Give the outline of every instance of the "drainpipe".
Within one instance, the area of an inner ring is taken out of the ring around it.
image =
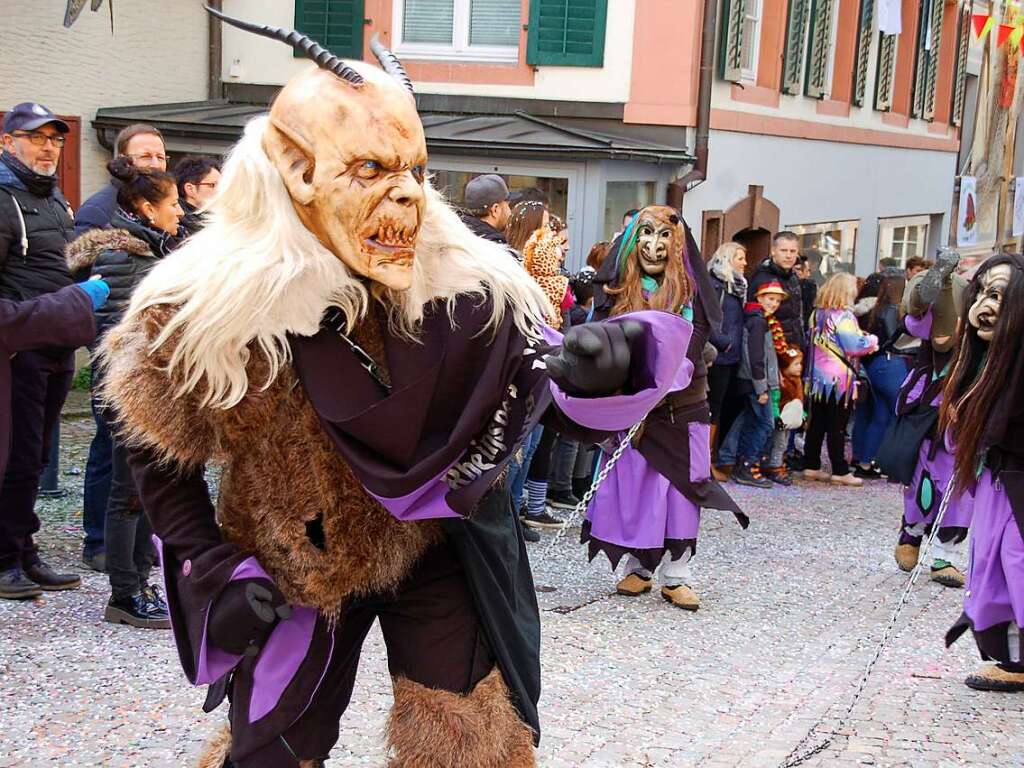
[[[715,57],[716,28],[718,0],[704,0],[699,77],[698,105],[695,144],[695,163],[689,172],[669,183],[667,193],[667,204],[681,211],[685,193],[691,186],[695,186],[706,180],[709,150],[710,116]]]
[[[222,50],[222,26],[220,20],[208,13],[208,99],[213,100],[221,99],[223,95],[223,89],[221,80]],[[217,11],[223,11],[222,0],[208,0],[208,6]]]

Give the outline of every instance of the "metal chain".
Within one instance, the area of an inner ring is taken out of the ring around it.
[[[821,743],[801,753],[800,752],[814,735],[815,730],[825,719],[825,714],[813,724],[807,733],[788,755],[779,768],[795,768],[826,749],[832,744],[839,731],[845,726],[864,691],[874,667],[890,641],[897,622],[906,604],[931,550],[933,542],[938,533],[943,518],[953,495],[952,480],[943,497],[929,535],[919,553],[918,562],[913,570],[896,607],[871,658],[868,662],[846,709],[833,730]]]
[[[580,518],[585,514],[587,507],[601,485],[610,473],[643,424],[646,419],[642,419],[631,427],[623,439],[594,479],[590,487],[566,520],[565,525],[558,529],[550,542],[541,550],[539,559],[543,561],[556,546],[567,529],[573,527]]]

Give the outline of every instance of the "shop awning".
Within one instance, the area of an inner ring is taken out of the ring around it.
[[[447,114],[426,112],[421,115],[430,152],[449,155],[496,156],[513,158],[565,160],[609,159],[680,165],[692,162],[694,157],[684,148],[652,142],[630,135],[630,126],[608,119],[608,131],[585,129],[554,118],[541,118],[522,112],[506,115]],[[216,101],[103,108],[98,110],[92,124],[104,145],[110,147],[118,131],[129,124],[142,122],[150,124],[162,131],[170,151],[185,152],[222,153],[239,138],[245,125],[250,119],[266,112],[266,106]]]

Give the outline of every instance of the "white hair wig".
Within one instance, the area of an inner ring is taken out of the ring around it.
[[[416,338],[426,305],[435,300],[446,301],[451,315],[456,295],[469,294],[491,302],[492,314],[487,329],[495,329],[510,311],[520,332],[536,338],[546,302],[544,294],[504,247],[475,237],[428,182],[424,215],[419,232],[411,287],[406,291],[371,291],[301,223],[278,171],[261,146],[269,118],[252,119],[225,164],[217,195],[208,208],[208,224],[152,270],[135,291],[123,322],[128,326],[149,308],[163,305],[176,309],[151,345],[151,352],[174,340],[168,366],[181,383],[176,397],[203,387],[202,405],[226,409],[238,404],[250,389],[246,369],[253,347],[269,362],[268,379],[259,386],[268,387],[291,358],[287,335],[315,335],[326,307],[337,306],[345,316],[350,331],[365,315],[371,300],[381,300],[388,308],[392,332]]]

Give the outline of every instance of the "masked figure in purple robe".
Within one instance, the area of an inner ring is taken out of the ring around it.
[[[688,230],[673,208],[652,205],[640,211],[614,246],[595,281],[602,289],[595,292],[595,318],[620,317],[636,311],[655,310],[685,319],[689,333],[685,363],[667,396],[657,405],[597,491],[589,507],[580,539],[589,546],[589,559],[604,551],[615,569],[625,555],[627,575],[616,585],[618,594],[635,597],[651,591],[654,571],[660,566],[661,596],[674,606],[695,612],[700,600],[693,588],[690,560],[695,553],[702,508],[731,511],[745,528],[749,523],[744,513],[710,475],[710,415],[707,399],[707,367],[714,355],[705,355],[712,327],[721,323],[721,311],[705,265]],[[606,443],[598,472],[625,435],[620,434]]]
[[[301,34],[229,22],[291,44],[319,64],[295,76],[278,95],[267,116],[252,120],[228,159],[207,227],[152,271],[135,292],[125,318],[105,338],[105,396],[116,411],[140,498],[159,540],[175,642],[189,682],[208,685],[207,712],[230,698],[229,724],[198,762],[204,768],[310,768],[327,760],[351,695],[363,639],[377,620],[387,648],[395,702],[386,729],[390,766],[397,768],[527,768],[535,765],[540,677],[538,609],[521,530],[511,507],[504,470],[522,440],[541,419],[591,441],[628,427],[664,398],[684,365],[687,323],[667,313],[643,313],[573,328],[564,339],[542,327],[546,298],[502,247],[473,236],[426,180],[427,148],[408,78],[392,54],[373,43],[383,68],[341,61]],[[203,477],[207,465],[222,470],[215,501]]]
[[[946,251],[931,269],[916,276],[908,285],[904,302],[906,331],[920,340],[917,357],[897,400],[897,420],[878,458],[883,472],[904,484],[904,509],[899,536],[895,549],[895,559],[901,569],[910,573],[918,563],[922,538],[930,533],[937,513],[951,485],[953,458],[937,434],[938,415],[955,341],[959,310],[967,282],[955,272],[960,254]],[[951,496],[933,545],[930,578],[943,586],[958,588],[964,585],[964,574],[955,564],[971,523],[973,498],[969,490]]]
[[[974,490],[974,511],[969,549],[969,565],[962,616],[946,636],[949,645],[970,628],[983,659],[990,661],[965,679],[972,689],[1024,693],[1024,478],[1024,255],[992,255],[978,270],[969,288],[961,321],[961,333],[945,391],[940,422],[948,443],[954,446],[955,463],[953,479],[955,491]]]

